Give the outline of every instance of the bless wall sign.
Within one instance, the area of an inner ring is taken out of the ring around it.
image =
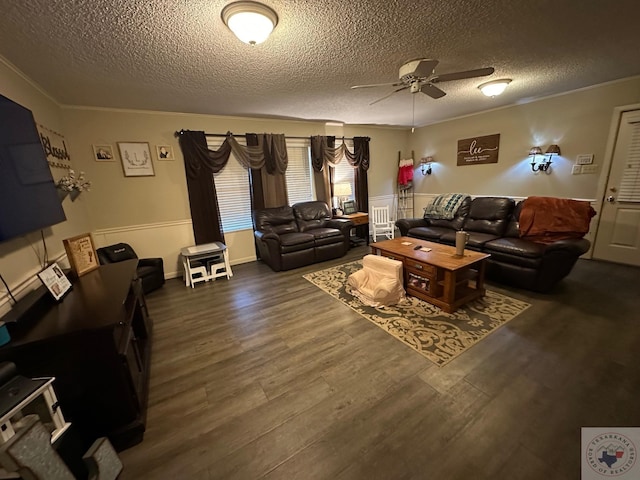
[[[458,140],[457,159],[457,165],[462,166],[478,164],[497,163],[499,150],[500,134],[495,134],[491,135]]]

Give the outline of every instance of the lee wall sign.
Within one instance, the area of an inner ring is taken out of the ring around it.
[[[458,141],[457,158],[457,165],[462,166],[478,164],[497,163],[498,161],[500,134],[495,134],[484,136],[465,139]]]

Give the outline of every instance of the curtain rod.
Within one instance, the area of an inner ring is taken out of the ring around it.
[[[205,131],[204,135],[208,137],[227,137],[228,133],[224,134],[218,133],[206,133]],[[285,134],[285,139],[296,139],[305,140],[310,138],[312,136],[286,136]],[[336,136],[335,138],[337,139],[348,140],[353,141],[353,137],[340,137]],[[178,137],[182,131],[183,130],[179,131],[176,131],[174,134],[175,137]]]

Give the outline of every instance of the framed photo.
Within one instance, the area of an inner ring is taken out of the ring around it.
[[[157,156],[158,160],[168,160],[166,161],[174,160],[173,148],[169,145],[158,145],[156,146]]]
[[[99,268],[99,263],[93,241],[90,233],[86,233],[81,235],[62,240],[72,269],[75,275],[79,277],[95,269]]]
[[[106,162],[115,161],[113,149],[111,145],[105,144],[101,144],[99,145],[93,145],[94,160],[100,162]]]
[[[352,214],[357,212],[355,201],[351,200],[343,202],[343,210],[345,215],[347,215]]]
[[[42,282],[48,289],[52,296],[57,300],[61,299],[65,294],[71,288],[71,284],[66,276],[56,262],[54,263],[39,273],[38,276]]]
[[[118,142],[119,151],[125,176],[155,176],[151,157],[149,144],[146,142]]]

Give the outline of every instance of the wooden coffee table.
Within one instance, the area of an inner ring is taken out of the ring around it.
[[[402,237],[370,244],[372,254],[379,254],[403,262],[404,280],[404,287],[408,295],[417,297],[439,307],[447,313],[452,313],[462,305],[485,294],[484,280],[485,268],[485,260],[491,255],[465,249],[463,256],[457,256],[455,247],[425,241],[408,237]],[[431,249],[427,252],[415,249],[416,245]],[[402,243],[411,243],[406,246]]]

